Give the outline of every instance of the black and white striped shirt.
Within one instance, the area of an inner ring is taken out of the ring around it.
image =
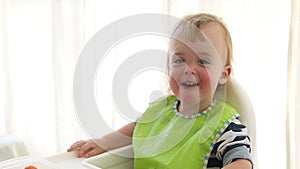
[[[246,159],[250,161],[252,164],[251,152],[251,148],[250,139],[247,133],[247,129],[245,125],[241,124],[241,122],[237,119],[232,122],[231,122],[217,142],[214,147],[211,153],[211,155],[208,162],[207,168],[221,168],[234,161],[238,159]]]

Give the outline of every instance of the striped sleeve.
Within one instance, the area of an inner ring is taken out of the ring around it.
[[[250,139],[247,133],[247,129],[245,125],[241,124],[241,122],[240,121],[236,119],[235,121],[232,121],[218,141],[214,147],[211,154],[215,154],[215,157],[223,163],[222,165],[224,166],[232,162],[237,159],[247,159],[251,162],[252,162],[251,155],[251,146]]]

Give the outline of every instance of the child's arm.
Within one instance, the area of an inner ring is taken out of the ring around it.
[[[251,169],[253,164],[252,165],[251,149],[251,145],[249,135],[248,137],[247,127],[244,125],[238,120],[233,120],[230,124],[226,129],[220,138],[219,138],[217,143],[212,152],[216,154],[216,158],[221,161],[222,161],[224,168],[222,169],[233,169],[237,168],[242,169]]]
[[[131,144],[132,142],[132,137],[135,125],[135,123],[133,122],[128,124],[116,131],[104,136],[104,137],[98,139],[94,139],[83,141],[79,141],[73,144],[67,151],[70,152],[75,150],[79,150],[77,157],[89,157],[97,155],[102,153],[108,150],[114,149],[120,147]]]
[[[245,159],[239,159],[229,164],[222,168],[223,169],[251,169],[252,167],[252,165],[250,161]]]

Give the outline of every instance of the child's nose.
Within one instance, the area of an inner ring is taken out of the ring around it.
[[[193,64],[187,64],[185,67],[184,73],[187,74],[191,74],[195,75],[197,73],[196,68],[197,67]]]

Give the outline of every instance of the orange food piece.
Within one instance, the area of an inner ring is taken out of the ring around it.
[[[36,169],[38,168],[32,165],[30,165],[24,168],[25,169]]]

